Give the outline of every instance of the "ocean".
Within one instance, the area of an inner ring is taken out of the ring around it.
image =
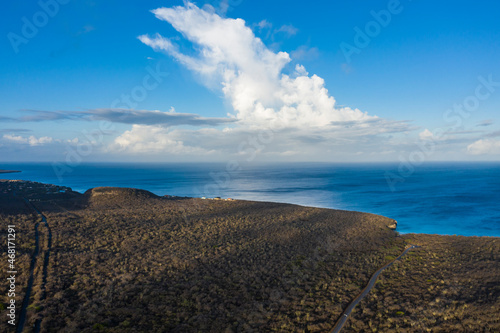
[[[500,236],[500,163],[430,163],[413,167],[389,163],[367,164],[293,163],[271,164],[206,163],[96,164],[82,164],[75,166],[59,165],[55,168],[51,163],[2,163],[0,169],[22,170],[22,173],[0,174],[1,179],[21,179],[67,186],[81,193],[92,187],[105,186],[131,187],[144,189],[159,195],[170,195],[194,197],[217,197],[290,203],[308,206],[360,211],[383,215],[397,220],[399,233],[426,233],[452,235]]]

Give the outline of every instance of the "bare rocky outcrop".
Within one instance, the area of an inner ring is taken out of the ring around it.
[[[388,228],[392,230],[395,230],[397,227],[397,221],[395,220],[393,220],[391,224],[388,225]]]

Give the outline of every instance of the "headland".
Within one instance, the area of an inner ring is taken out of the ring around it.
[[[373,273],[385,264],[392,261],[410,244],[419,245],[384,271],[370,292],[355,308],[344,326],[344,331],[394,331],[419,332],[427,330],[446,331],[500,331],[500,239],[492,237],[471,237],[412,234],[398,235],[394,219],[372,214],[275,203],[238,200],[212,200],[156,195],[145,190],[122,188],[93,188],[82,194],[65,187],[25,181],[0,181],[0,218],[4,225],[14,225],[16,236],[16,308],[19,314],[26,293],[36,236],[38,240],[38,255],[35,261],[33,284],[26,310],[25,327],[40,327],[41,331],[76,330],[86,332],[101,330],[112,332],[190,331],[237,332],[249,331],[320,332],[329,331],[352,300],[363,290]],[[0,315],[5,316],[8,297],[4,293]],[[8,281],[2,277],[0,287],[8,291]],[[8,261],[0,262],[0,269],[6,273]],[[7,322],[1,321],[0,330],[7,329]],[[6,244],[1,243],[2,251],[7,251]]]

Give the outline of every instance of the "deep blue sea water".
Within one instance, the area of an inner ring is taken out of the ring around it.
[[[168,164],[82,164],[65,170],[64,174],[57,176],[51,164],[3,163],[0,168],[22,170],[22,173],[0,175],[4,179],[21,179],[68,186],[79,192],[98,186],[110,186],[131,187],[145,189],[159,195],[167,194],[180,196],[213,197],[217,196],[251,200],[282,202],[311,206],[369,212],[397,219],[399,232],[492,236],[500,237],[500,163],[433,163],[416,167],[412,170],[398,169],[399,164],[329,164],[307,163],[252,165],[241,166],[241,170],[234,171],[231,165],[214,163]],[[387,180],[387,175],[393,184],[392,189]]]

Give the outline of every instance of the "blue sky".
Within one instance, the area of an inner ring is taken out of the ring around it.
[[[79,161],[226,161],[230,159],[312,161],[500,160],[500,37],[499,4],[492,2],[453,1],[448,3],[427,1],[318,1],[311,3],[280,1],[271,2],[238,0],[185,2],[179,1],[86,1],[53,0],[36,2],[9,2],[1,13],[0,66],[0,161],[67,161],[77,152]]]

